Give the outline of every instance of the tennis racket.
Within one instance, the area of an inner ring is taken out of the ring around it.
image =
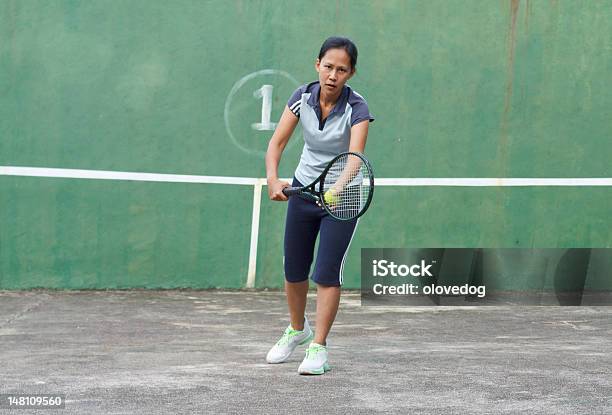
[[[310,184],[302,187],[285,187],[282,192],[287,196],[297,195],[316,203],[324,209],[334,218],[338,220],[351,220],[359,217],[365,213],[371,202],[374,189],[374,176],[372,168],[368,160],[362,154],[354,152],[344,152],[332,159],[318,178]]]

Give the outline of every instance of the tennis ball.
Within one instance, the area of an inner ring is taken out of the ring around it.
[[[330,191],[332,190],[329,190],[325,192],[324,197],[326,204],[331,205],[332,205],[337,203],[339,198]]]

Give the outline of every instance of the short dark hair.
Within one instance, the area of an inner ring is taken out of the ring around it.
[[[326,39],[321,47],[318,58],[321,60],[329,49],[337,48],[344,49],[348,54],[350,58],[351,64],[351,68],[353,69],[356,67],[358,52],[356,45],[349,39],[345,37],[339,37],[333,36]]]

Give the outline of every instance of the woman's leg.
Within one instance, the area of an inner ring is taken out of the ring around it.
[[[317,257],[313,279],[317,284],[317,305],[315,338],[313,342],[326,346],[326,340],[336,316],[339,305],[344,265],[352,239],[357,228],[358,220],[346,221],[338,221],[326,215],[322,220],[320,228],[320,236]]]
[[[318,344],[326,345],[326,339],[336,316],[339,304],[341,291],[340,287],[334,286],[326,286],[318,284],[317,285],[316,325],[315,337],[313,341]]]
[[[285,289],[290,316],[291,327],[295,330],[303,331],[304,325],[304,319],[308,288],[309,288],[309,281],[306,280],[301,282],[293,282],[285,281]],[[317,319],[318,317],[318,311],[317,313]]]
[[[290,197],[288,204],[284,242],[284,257],[285,289],[292,328],[301,331],[304,325],[304,318],[309,284],[308,277],[313,259],[315,245],[320,226],[321,209],[313,203],[304,200],[298,197]],[[300,182],[294,179],[293,186],[301,186]]]

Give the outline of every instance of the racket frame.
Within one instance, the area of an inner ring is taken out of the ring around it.
[[[301,187],[285,187],[282,192],[287,196],[297,195],[316,203],[328,212],[335,219],[345,221],[356,219],[363,215],[369,207],[373,196],[374,188],[374,173],[370,163],[366,157],[361,153],[357,152],[343,152],[332,159],[318,178],[311,183]],[[333,164],[340,158],[348,155],[353,155],[359,157],[366,166],[369,172],[370,191],[364,206],[356,216],[348,218],[337,217],[325,201],[323,184],[326,176]]]

